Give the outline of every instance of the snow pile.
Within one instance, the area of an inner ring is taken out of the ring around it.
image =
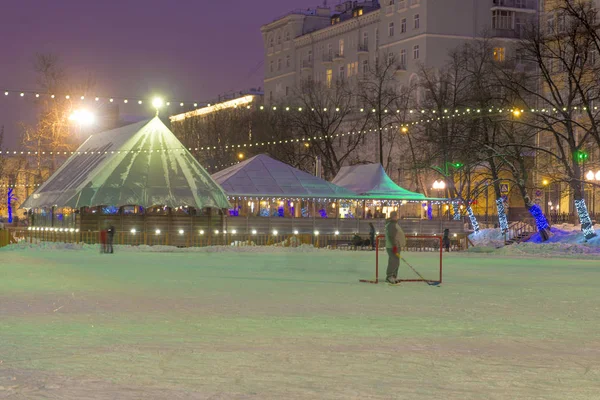
[[[569,256],[581,258],[581,256],[592,256],[592,258],[596,258],[600,256],[600,242],[595,245],[589,244],[561,243],[562,242],[548,243],[526,242],[503,247],[494,251],[494,255],[517,256],[552,257],[561,257]]]
[[[477,247],[483,247],[498,248],[504,246],[504,236],[499,228],[490,228],[488,229],[481,229],[477,234],[475,233],[470,234],[469,237],[470,241]]]
[[[535,234],[527,241],[530,243],[557,243],[580,244],[584,244],[592,246],[600,246],[600,225],[596,225],[594,228],[599,236],[596,237],[588,241],[586,241],[579,225],[563,224],[559,225],[555,225],[551,227],[552,236],[545,242],[542,242],[539,232]]]
[[[114,252],[141,253],[226,253],[284,253],[291,252],[304,253],[324,251],[327,249],[322,249],[316,248],[312,245],[304,244],[293,247],[275,246],[257,246],[253,244],[248,244],[240,246],[216,246],[179,248],[175,246],[156,245],[156,246],[141,245],[137,246],[123,245],[114,245]],[[32,244],[24,242],[21,242],[0,248],[0,251],[62,251],[69,250],[95,252],[99,252],[99,245],[61,243],[43,242],[36,244]]]
[[[19,243],[13,244],[0,248],[0,251],[56,251],[73,250],[77,251],[88,250],[93,249],[97,251],[98,247],[90,245],[84,244],[49,242],[29,243],[25,241],[20,241]]]

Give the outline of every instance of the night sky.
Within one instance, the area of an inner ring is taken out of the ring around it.
[[[263,47],[260,27],[286,12],[298,8],[315,7],[320,0],[113,0],[3,0],[0,9],[0,89],[36,90],[36,81],[32,65],[35,52],[51,52],[59,55],[70,75],[82,77],[90,74],[96,78],[97,94],[103,96],[150,96],[155,92],[174,99],[204,101],[230,90],[243,90],[262,85],[263,67],[256,69],[263,58]],[[5,147],[17,146],[17,121],[32,119],[32,104],[14,96],[7,98],[0,96],[0,124],[5,126]],[[151,110],[136,106],[129,106],[121,110],[125,114],[135,116],[151,116]]]

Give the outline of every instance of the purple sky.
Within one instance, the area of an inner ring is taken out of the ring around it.
[[[263,49],[260,26],[293,9],[316,6],[321,0],[142,0],[58,0],[20,0],[2,2],[0,32],[0,89],[36,90],[35,76],[32,70],[32,60],[36,52],[51,52],[59,55],[70,73],[80,77],[90,73],[97,79],[97,95],[112,96],[148,96],[158,92],[169,98],[200,101],[210,99],[223,92],[262,86],[263,68],[249,76],[263,58]],[[13,96],[0,96],[0,125],[5,125],[5,147],[17,145],[17,121],[31,119],[32,104]],[[130,106],[121,111],[126,114],[151,115],[150,110],[137,106]]]

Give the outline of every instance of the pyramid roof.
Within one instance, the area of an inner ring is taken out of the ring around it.
[[[198,208],[226,208],[230,206],[225,193],[159,118],[155,118],[97,134],[91,135],[69,159],[42,185],[23,203],[22,208],[35,208],[56,206],[77,208],[85,206],[109,205],[113,206],[136,205],[147,207],[158,205],[173,207],[186,206]]]
[[[265,155],[261,154],[212,175],[216,182],[220,184],[229,196],[253,196],[276,197],[303,198],[357,198],[356,194],[349,190],[338,186]]]
[[[362,197],[373,199],[380,199],[416,201],[428,200],[423,194],[409,191],[397,185],[386,173],[381,164],[369,164],[349,166],[342,167],[332,182],[337,185],[355,192]]]

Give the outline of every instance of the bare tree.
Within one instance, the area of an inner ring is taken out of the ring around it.
[[[324,84],[311,80],[303,82],[298,89],[295,98],[298,106],[305,111],[290,113],[290,120],[293,131],[293,137],[310,142],[311,155],[322,157],[325,177],[329,179],[334,177],[345,162],[350,161],[360,147],[363,141],[365,127],[368,126],[368,120],[357,115],[353,107],[353,96],[346,82],[340,79],[336,84],[328,87]]]
[[[585,27],[594,24],[587,19],[592,18],[593,13],[585,13],[578,19],[564,12],[566,6],[558,6],[553,18],[549,18],[542,29],[529,32],[528,38],[522,42],[518,49],[520,62],[536,66],[520,74],[505,71],[503,75],[504,84],[527,110],[533,110],[518,121],[536,132],[536,142],[526,146],[537,152],[538,168],[544,164],[546,170],[554,171],[554,178],[566,184],[573,198],[586,239],[596,236],[585,202],[583,187],[584,182],[583,171],[590,144],[600,145],[600,138],[598,126],[598,102],[600,94],[600,85],[596,78],[600,72],[600,63],[597,59],[598,49],[593,37]],[[566,4],[567,0],[560,0],[558,4]]]
[[[384,53],[376,58],[376,62],[369,66],[359,79],[355,96],[358,102],[365,112],[366,118],[369,125],[375,128],[378,135],[378,152],[379,162],[389,174],[392,160],[391,156],[398,137],[397,130],[390,130],[385,141],[388,146],[386,158],[384,154],[384,135],[392,125],[398,123],[397,110],[406,109],[409,96],[409,90],[402,88],[397,78],[405,70],[406,66],[402,65],[394,53]],[[406,116],[403,111],[402,116]]]
[[[72,99],[67,97],[74,92],[85,96],[94,87],[94,81],[89,77],[84,81],[77,84],[70,82],[65,68],[61,66],[59,57],[54,54],[36,54],[34,61],[34,70],[37,75],[37,82],[40,90],[52,96],[43,96],[36,100],[36,105],[39,111],[36,125],[21,124],[22,134],[22,143],[25,148],[36,153],[36,165],[37,173],[41,178],[42,161],[42,152],[52,152],[51,163],[50,167],[53,172],[56,168],[57,161],[56,157],[57,152],[69,152],[75,150],[82,139],[73,133],[76,131],[68,119],[73,110]]]

